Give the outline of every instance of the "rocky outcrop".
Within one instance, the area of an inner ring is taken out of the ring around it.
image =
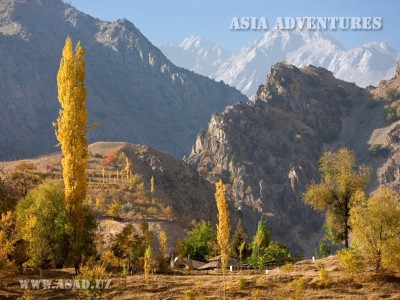
[[[375,159],[380,162],[376,168],[376,175],[377,183],[383,185],[387,186],[400,192],[400,122],[397,114],[397,119],[391,124],[387,122],[384,126],[375,126],[375,129],[368,142],[370,145],[374,145],[379,151],[375,156]],[[398,61],[396,75],[391,79],[383,82],[377,87],[371,91],[375,98],[386,104],[385,108],[390,108],[397,112],[400,105],[400,61]],[[385,100],[387,97],[388,91],[392,91],[393,95],[390,104]],[[386,117],[388,112],[382,109]]]
[[[124,19],[113,22],[104,22],[83,13],[59,0],[0,0],[0,159],[12,159],[54,152],[56,141],[52,124],[57,118],[60,105],[57,100],[57,89],[56,76],[66,36],[70,35],[75,43],[80,40],[86,50],[88,99],[87,103],[90,122],[99,124],[89,134],[89,141],[107,140],[112,141],[123,141],[146,144],[179,157],[190,152],[190,148],[200,129],[205,127],[212,114],[223,110],[227,105],[248,99],[235,89],[173,65],[159,50],[151,44],[133,24]]]
[[[293,252],[305,255],[311,255],[317,242],[321,235],[322,216],[316,213],[302,202],[302,195],[311,180],[317,180],[319,158],[325,148],[337,146],[343,124],[342,119],[351,112],[351,108],[365,103],[369,96],[366,90],[334,78],[331,72],[311,66],[300,69],[285,63],[278,63],[271,68],[266,84],[260,87],[253,102],[237,104],[229,107],[221,114],[214,115],[210,121],[207,131],[200,133],[187,162],[197,168],[211,183],[220,179],[229,184],[228,198],[236,207],[240,207],[243,213],[245,227],[250,235],[254,233],[258,218],[266,218],[271,226],[274,239],[284,241]]]

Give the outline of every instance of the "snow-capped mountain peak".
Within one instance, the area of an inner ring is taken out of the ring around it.
[[[341,43],[330,36],[326,32],[317,30],[313,31],[309,30],[290,31],[282,30],[272,30],[265,33],[257,39],[244,45],[238,52],[232,53],[225,50],[216,42],[204,40],[197,36],[188,37],[181,42],[179,46],[172,46],[160,45],[160,49],[176,64],[215,79],[221,80],[237,88],[250,97],[254,95],[259,85],[263,83],[271,66],[277,62],[284,60],[299,67],[311,64],[317,66],[323,67],[333,72],[336,77],[347,81],[354,82],[361,86],[373,85],[383,78],[390,78],[394,75],[396,62],[400,57],[399,53],[384,42],[370,42],[353,49],[346,50]]]

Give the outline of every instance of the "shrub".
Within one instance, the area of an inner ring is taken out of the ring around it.
[[[114,198],[112,202],[108,207],[107,214],[113,217],[116,217],[120,215],[122,208],[122,207],[119,201],[115,199]]]
[[[268,246],[266,250],[266,255],[269,260],[275,260],[279,263],[283,263],[291,257],[289,252],[285,244],[280,242],[274,241],[272,241]]]
[[[122,210],[125,212],[123,213],[127,213],[133,210],[133,205],[130,203],[126,203],[122,205]]]
[[[242,290],[249,286],[249,284],[244,278],[240,277],[237,280],[238,289],[241,290]]]
[[[68,223],[66,209],[64,205],[64,187],[62,181],[55,181],[48,180],[44,184],[29,192],[27,196],[18,203],[16,213],[16,223],[21,233],[22,238],[29,243],[27,251],[30,258],[29,265],[35,268],[44,268],[62,266],[65,262],[68,256],[67,251],[71,237],[66,228]]]
[[[282,267],[282,271],[288,274],[289,273],[293,270],[293,264],[291,263],[285,263]]]
[[[320,267],[318,273],[319,275],[318,280],[316,284],[319,288],[325,288],[329,287],[332,283],[332,281],[329,275],[329,274],[324,267]]]
[[[104,157],[100,162],[103,165],[107,165],[111,166],[115,165],[118,160],[118,155],[117,151],[113,150],[107,152]]]
[[[186,290],[184,293],[183,297],[180,299],[185,300],[193,300],[197,299],[198,293],[194,292],[196,291],[190,290]]]
[[[251,292],[251,299],[261,299],[261,290],[256,288],[257,289],[252,289]]]
[[[339,260],[340,265],[344,273],[349,276],[354,277],[365,270],[365,264],[364,259],[361,254],[359,250],[357,248],[353,249],[343,249],[337,252],[337,253]]]
[[[76,289],[77,296],[80,298],[91,299],[99,299],[102,292],[103,292],[112,286],[107,286],[110,282],[108,281],[110,276],[106,271],[104,265],[96,263],[91,259],[86,265],[81,266],[79,275],[73,279],[78,279],[80,283],[85,282],[89,283],[90,288]]]
[[[304,293],[306,289],[306,279],[303,277],[301,277],[291,282],[290,285],[293,289],[294,287],[294,298],[292,298],[296,300],[298,299],[302,299],[304,295]]]

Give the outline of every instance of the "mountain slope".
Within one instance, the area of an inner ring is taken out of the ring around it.
[[[138,224],[144,220],[148,221],[152,227],[166,230],[169,238],[169,248],[174,252],[177,239],[185,238],[184,230],[191,227],[192,220],[198,221],[202,219],[209,220],[214,226],[216,222],[217,210],[214,200],[215,187],[204,179],[192,168],[181,160],[164,153],[154,150],[147,146],[116,142],[97,142],[89,146],[89,155],[87,172],[89,180],[88,189],[88,198],[92,201],[86,203],[94,210],[99,220],[110,220],[107,216],[107,207],[115,200],[123,206],[116,219],[123,223],[130,222]],[[22,161],[35,164],[44,177],[62,178],[61,165],[61,152]],[[135,175],[139,175],[144,186],[143,191],[139,193],[131,184],[117,175],[125,166],[126,157],[130,162],[132,171]],[[11,161],[9,162],[0,162],[0,168],[8,178],[19,161]],[[108,164],[106,157],[111,153],[115,153],[119,159]],[[147,199],[150,192],[150,181],[153,176],[155,190],[151,195],[152,200]],[[168,205],[172,210],[173,216],[168,216],[164,210]],[[103,177],[103,171],[108,175]]]
[[[115,22],[106,22],[93,18],[58,0],[0,0],[0,107],[0,159],[10,159],[52,152],[56,143],[51,123],[57,119],[58,109],[56,77],[63,45],[68,34],[76,43],[79,39],[87,51],[86,59],[87,63],[88,108],[90,121],[100,123],[97,127],[91,131],[89,137],[90,141],[100,140],[123,141],[146,144],[178,156],[187,153],[198,131],[206,125],[212,113],[222,111],[226,105],[247,98],[236,90],[222,83],[217,83],[207,78],[174,66],[162,53],[147,40],[133,24],[126,20],[119,20]]]
[[[245,45],[240,51],[221,56],[222,59],[212,59],[213,69],[202,67],[210,64],[209,57],[205,60],[196,49],[201,45],[201,53],[210,52],[217,47],[221,53],[225,53],[221,47],[211,42],[192,45],[184,41],[181,45],[167,48],[160,46],[161,50],[176,64],[207,76],[221,80],[237,88],[250,97],[254,96],[259,86],[264,83],[267,71],[275,63],[284,60],[299,67],[313,65],[325,68],[333,72],[336,77],[356,84],[363,87],[370,85],[375,85],[382,79],[387,79],[393,76],[395,62],[400,57],[400,53],[390,48],[387,44],[375,42],[366,44],[354,49],[347,50],[339,43],[323,32],[297,31],[284,31],[270,30],[258,39]]]
[[[287,63],[278,63],[272,67],[266,84],[260,87],[253,101],[246,104],[240,103],[229,107],[221,114],[214,115],[210,121],[208,129],[200,133],[187,162],[195,167],[212,183],[220,179],[229,184],[228,199],[243,211],[245,228],[250,232],[255,232],[256,220],[262,217],[267,219],[272,228],[273,238],[285,242],[292,251],[311,256],[322,233],[322,216],[314,212],[302,202],[302,195],[311,180],[318,180],[318,159],[325,149],[334,149],[345,146],[353,148],[358,155],[364,153],[363,160],[374,159],[368,152],[368,138],[384,115],[383,106],[379,103],[372,107],[368,105],[371,95],[368,91],[353,84],[336,79],[330,71],[312,66],[299,69]],[[348,123],[350,118],[355,123]],[[353,125],[360,123],[351,130]],[[365,121],[369,118],[372,122]],[[356,140],[355,144],[349,143]]]

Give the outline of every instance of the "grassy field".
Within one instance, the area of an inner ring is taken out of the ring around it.
[[[400,299],[400,278],[395,276],[377,276],[371,271],[359,274],[353,278],[344,275],[338,266],[338,261],[336,257],[330,257],[313,262],[309,260],[300,261],[292,266],[270,270],[268,274],[256,271],[226,272],[227,299],[369,299]],[[142,274],[124,277],[115,274],[111,276],[112,280],[111,288],[102,294],[102,299],[147,299],[151,300],[162,299],[220,299],[223,292],[223,279],[221,271],[211,271],[207,272],[193,271],[189,273],[181,272],[168,275],[152,275],[149,284],[145,283],[144,278]],[[3,281],[0,290],[0,299],[54,299],[77,299],[74,290],[46,290],[42,289],[25,292],[21,289],[17,278]],[[51,278],[55,280],[62,278],[73,278],[73,269],[44,271],[43,278]],[[32,276],[22,276],[31,279],[36,277]],[[321,267],[326,271],[321,275]]]

